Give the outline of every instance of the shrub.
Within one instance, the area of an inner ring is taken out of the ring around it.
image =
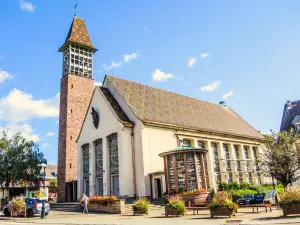
[[[294,204],[299,204],[300,202],[300,188],[298,187],[289,187],[283,192],[278,194],[278,195],[280,199],[280,205],[283,206],[290,206]]]
[[[179,215],[184,215],[186,214],[186,210],[185,203],[183,202],[181,197],[177,195],[176,196],[172,196],[168,198],[168,202],[170,202],[164,207],[169,208],[175,209],[177,210]]]
[[[231,190],[236,190],[240,189],[240,187],[239,183],[235,182],[230,183],[228,185],[228,189]]]
[[[20,197],[19,198],[13,199],[10,204],[9,207],[9,209],[12,215],[15,216],[19,215],[23,215],[25,214],[26,206],[25,199]]]
[[[250,185],[251,186],[249,183],[243,182],[241,183],[240,184],[240,189],[250,189]]]
[[[142,210],[146,213],[148,213],[149,205],[150,203],[146,197],[141,197],[139,198],[133,203],[132,208],[135,210],[140,209],[138,210]]]
[[[215,194],[215,195],[210,204],[209,203],[209,208],[213,210],[218,208],[221,207],[225,207],[233,211],[236,211],[238,207],[239,206],[232,201],[230,193],[229,193],[225,191],[220,191],[216,193]]]
[[[204,189],[195,189],[197,190],[192,190],[180,193],[180,195],[187,196],[197,194],[204,193],[208,192]]]
[[[220,191],[224,191],[228,189],[228,184],[224,182],[219,182],[218,185],[218,190]]]
[[[89,197],[88,200],[89,204],[94,204],[105,205],[112,204],[120,200],[117,197],[113,196],[92,196],[94,197]]]

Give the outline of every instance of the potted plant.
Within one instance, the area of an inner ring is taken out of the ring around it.
[[[134,202],[132,206],[133,210],[133,215],[140,214],[138,215],[142,215],[144,214],[148,215],[148,211],[150,202],[148,200],[146,197],[141,197],[139,198]]]
[[[181,215],[184,216],[186,213],[186,209],[184,201],[182,201],[182,198],[178,195],[174,196],[172,196],[168,198],[168,204],[166,204],[165,209],[165,216],[168,217],[168,215],[173,215],[177,217]]]
[[[286,216],[290,214],[300,214],[300,188],[298,187],[289,187],[291,188],[287,188],[284,192],[278,194],[279,199],[280,201],[280,205],[283,210],[283,216]]]
[[[231,217],[233,215],[234,217],[237,210],[238,206],[238,205],[232,201],[231,197],[229,193],[224,191],[220,191],[220,192],[215,193],[214,197],[209,205],[211,217],[218,216],[227,216]]]
[[[209,199],[210,202],[210,196],[209,192],[204,189],[196,189],[194,190],[190,190],[185,192],[179,193],[179,194],[184,202],[185,202],[185,205],[189,205],[189,201],[191,204],[196,198],[200,198]]]

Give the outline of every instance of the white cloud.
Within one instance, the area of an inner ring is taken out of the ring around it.
[[[230,91],[226,93],[222,96],[223,100],[226,100],[227,99],[235,93],[231,90],[232,91]]]
[[[94,82],[94,86],[102,86],[102,82]]]
[[[152,74],[152,80],[155,81],[164,81],[173,77],[173,74],[171,73],[165,73],[158,69],[156,69]]]
[[[59,96],[60,98],[59,92],[55,97],[48,99],[44,99],[34,100],[32,95],[21,91],[17,89],[13,89],[8,95],[8,96],[0,98],[0,120],[8,121],[16,123],[16,122],[20,122],[29,120],[33,118],[41,118],[54,117],[58,117],[59,113]]]
[[[13,76],[9,73],[8,72],[3,70],[0,68],[0,84],[4,82],[4,81],[8,79],[13,78]]]
[[[54,132],[48,132],[47,135],[49,137],[54,136]]]
[[[103,69],[105,70],[109,70],[120,67],[124,64],[121,62],[112,61],[110,65],[105,65],[107,64],[102,65]]]
[[[49,145],[47,143],[43,143],[41,146],[41,148],[45,148],[44,149],[48,147]]]
[[[133,60],[137,58],[139,55],[138,56],[138,52],[138,51],[131,54],[125,54],[123,57],[124,62],[128,63]]]
[[[20,0],[20,9],[27,12],[32,13],[33,13],[36,7],[36,6],[31,3],[33,2],[27,2],[24,0]]]
[[[25,139],[31,140],[35,142],[39,141],[39,136],[36,134],[34,132],[30,124],[7,124],[3,127],[0,126],[0,131],[2,135],[2,131],[6,131],[9,137],[10,137],[15,134],[20,132]]]
[[[190,68],[194,65],[197,60],[197,58],[195,57],[191,57],[190,59],[189,57],[188,64],[189,69]]]
[[[5,60],[5,56],[4,55],[0,55],[0,60]]]
[[[202,91],[213,91],[218,88],[221,83],[221,81],[214,81],[214,82],[205,86],[203,86],[199,89]]]
[[[201,59],[205,59],[209,57],[209,53],[201,53],[200,56]]]

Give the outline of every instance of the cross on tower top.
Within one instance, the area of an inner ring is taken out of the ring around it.
[[[77,15],[76,11],[77,9],[78,3],[75,3],[74,9],[75,11],[75,17]]]

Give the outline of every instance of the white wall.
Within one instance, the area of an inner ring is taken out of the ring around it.
[[[95,195],[96,188],[95,181],[95,160],[93,152],[94,151],[93,142],[102,137],[103,149],[103,163],[104,171],[103,177],[104,195],[110,194],[110,185],[109,166],[108,162],[109,158],[107,136],[117,132],[118,136],[119,165],[119,174],[120,196],[124,195],[133,196],[132,177],[131,150],[130,128],[125,128],[122,123],[119,122],[98,89],[96,89],[91,101],[90,107],[86,119],[83,124],[82,131],[77,143],[78,157],[78,198],[82,192],[83,194],[83,168],[82,151],[81,147],[83,144],[90,143],[90,196]],[[95,129],[92,118],[91,111],[91,107],[94,107],[99,114],[100,120],[98,129]],[[128,185],[127,182],[131,182]]]
[[[174,136],[174,131],[165,129],[144,126],[142,130],[143,140],[143,154],[144,168],[145,190],[145,196],[149,196],[151,192],[150,187],[150,180],[148,174],[153,172],[162,171],[164,170],[164,165],[163,158],[159,157],[159,154],[177,147],[177,140],[175,134]]]

